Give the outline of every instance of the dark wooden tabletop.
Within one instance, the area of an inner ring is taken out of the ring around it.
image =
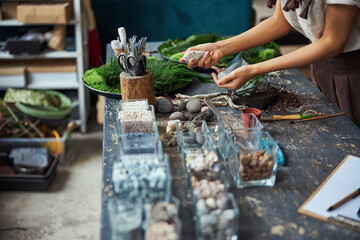
[[[286,162],[285,166],[278,165],[276,183],[274,187],[254,187],[242,189],[232,188],[231,190],[234,194],[240,210],[239,228],[238,235],[239,239],[360,239],[360,233],[337,225],[315,219],[298,213],[298,209],[301,205],[347,155],[360,156],[360,128],[344,115],[339,116],[290,125],[288,120],[263,123],[264,127],[279,144],[284,153]],[[101,226],[101,240],[111,239],[110,225],[107,210],[107,200],[114,194],[111,180],[112,164],[118,157],[116,125],[116,112],[115,105],[118,100],[110,98],[105,99],[105,109],[103,138],[102,201]],[[164,152],[169,154],[172,176],[172,194],[181,200],[181,214],[183,239],[190,240],[195,238],[194,222],[191,213],[192,206],[191,201],[185,197],[185,185],[178,153],[176,147],[165,147]],[[300,95],[306,100],[323,104],[322,110],[328,114],[341,112],[315,86],[296,69],[291,69],[280,72],[280,77],[284,82],[287,89]],[[179,92],[189,95],[224,91],[212,83],[194,82]],[[160,43],[148,43],[148,49],[154,49]],[[112,54],[110,48],[108,56]],[[223,107],[221,111],[227,111]]]

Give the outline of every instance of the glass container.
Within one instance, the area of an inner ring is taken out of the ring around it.
[[[164,154],[163,159],[159,159],[155,154],[133,154],[131,155],[123,155],[121,161],[114,163],[113,168],[112,178],[114,190],[115,193],[120,196],[127,196],[131,197],[134,196],[141,197],[144,203],[150,202],[154,200],[158,200],[169,201],[171,194],[171,177],[168,154]]]
[[[242,134],[240,133],[252,132],[256,133],[259,132],[263,129],[263,126],[259,120],[254,114],[250,113],[249,112],[250,117],[249,124],[249,128],[245,128],[243,123],[242,118],[238,118],[237,121],[231,122],[231,126],[226,126],[219,117],[217,117],[218,131],[218,142],[219,142],[218,146],[221,157],[225,160],[228,158],[228,153],[230,150],[230,145],[229,143],[233,141],[236,136]]]
[[[249,132],[238,134],[229,152],[229,169],[238,188],[253,186],[274,186],[276,178],[276,173],[278,158],[279,146],[273,139],[268,132],[262,131],[258,132]]]
[[[111,229],[111,235],[113,240],[119,239],[126,240],[142,240],[142,231],[141,227],[142,219],[142,199],[137,197],[131,198],[119,198],[118,196],[114,196],[108,199],[108,214],[110,219]]]
[[[155,122],[155,115],[154,108],[152,105],[136,107],[125,107],[124,109],[124,104],[120,104],[120,105],[116,107],[116,113],[117,113],[116,117],[118,130],[118,134],[137,133],[149,133],[153,132],[153,122]]]
[[[194,198],[196,207],[195,219],[196,229],[196,236],[198,240],[212,240],[237,239],[237,235],[239,220],[239,209],[232,193],[224,193],[219,195],[217,199],[210,198],[206,199],[200,199]]]

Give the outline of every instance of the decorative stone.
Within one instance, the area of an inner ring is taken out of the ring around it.
[[[179,126],[181,130],[183,127],[182,123],[178,120],[170,120],[170,122],[169,120],[167,124],[166,131],[167,133],[172,132],[176,132],[176,122],[179,122]]]
[[[213,116],[213,111],[209,109],[207,110],[206,110],[202,113],[204,113],[204,116],[205,120],[208,120],[212,118]]]
[[[187,102],[185,101],[181,101],[178,106],[178,111],[182,111],[186,109],[186,106]]]
[[[189,112],[184,112],[184,115],[188,121],[189,121],[193,120],[194,116],[195,115]]]
[[[201,111],[202,106],[201,102],[198,100],[193,100],[189,101],[186,105],[186,109],[190,112],[193,113],[197,113]]]
[[[174,132],[169,132],[162,135],[162,137],[163,143],[167,146],[175,146],[177,143],[177,134]]]
[[[173,112],[174,108],[174,105],[170,99],[166,98],[161,98],[157,100],[155,104],[156,110],[160,113],[169,113]]]
[[[195,60],[195,64],[197,64],[200,59],[204,56],[205,52],[206,51],[198,51],[194,50],[192,51],[188,51],[184,54],[183,58],[185,62],[189,62],[191,58]]]
[[[175,112],[171,114],[169,118],[169,120],[175,120],[186,121],[186,118],[183,113],[179,112]]]
[[[201,108],[201,112],[203,112],[210,109],[208,106],[205,106]]]

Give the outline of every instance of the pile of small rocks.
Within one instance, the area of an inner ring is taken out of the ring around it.
[[[217,172],[219,171],[219,163],[217,154],[213,151],[199,149],[194,151],[189,151],[186,153],[185,164],[186,162],[186,167],[193,173],[206,171]]]
[[[227,237],[231,237],[233,233],[233,228],[235,223],[234,220],[236,217],[236,212],[229,197],[225,192],[226,189],[224,184],[219,181],[210,181],[203,179],[196,183],[194,190],[194,192],[197,198],[196,207],[196,215],[197,213],[199,231],[201,232],[202,239],[227,239]]]
[[[114,163],[113,168],[113,173],[112,177],[114,188],[115,193],[119,195],[132,196],[138,196],[142,197],[146,201],[150,201],[157,198],[165,196],[166,192],[167,185],[169,180],[167,174],[167,168],[165,164],[158,164],[154,162],[154,157],[152,154],[144,155],[146,154],[128,155],[126,160],[124,161]]]
[[[131,133],[146,132],[150,132],[152,128],[152,124],[154,120],[154,114],[151,110],[138,108],[140,109],[129,108],[119,111],[118,120],[119,118],[121,133]]]
[[[249,180],[257,180],[270,178],[271,175],[273,170],[274,163],[273,156],[268,154],[265,151],[261,150],[253,153],[241,154],[240,157],[240,167],[241,171],[240,173],[242,180],[248,181]]]
[[[147,240],[156,240],[160,239],[169,240],[179,240],[179,229],[178,221],[179,223],[178,215],[178,211],[177,207],[174,203],[162,202],[157,202],[155,203],[151,203],[146,206],[147,210],[146,214],[147,220],[147,227],[145,235]]]

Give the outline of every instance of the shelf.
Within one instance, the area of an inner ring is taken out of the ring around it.
[[[0,26],[23,26],[40,25],[55,25],[57,24],[44,23],[40,24],[32,23],[24,23],[20,22],[15,19],[9,19],[5,20],[1,20],[0,22]],[[66,24],[68,25],[75,25],[75,20],[71,20],[71,21]]]
[[[1,52],[0,55],[0,60],[3,59],[16,59],[20,60],[25,59],[23,60],[30,59],[37,59],[56,58],[76,58],[78,55],[79,54],[75,51],[68,51],[70,52],[64,51],[54,51],[47,49],[48,50],[44,50],[41,54],[33,55],[26,54],[22,55],[13,55],[8,53],[10,52]]]
[[[28,89],[62,89],[66,90],[73,89],[78,89],[79,85],[80,84],[73,82],[75,83],[61,84],[61,82],[57,84],[53,82],[48,82],[50,83],[29,83],[27,86]]]

